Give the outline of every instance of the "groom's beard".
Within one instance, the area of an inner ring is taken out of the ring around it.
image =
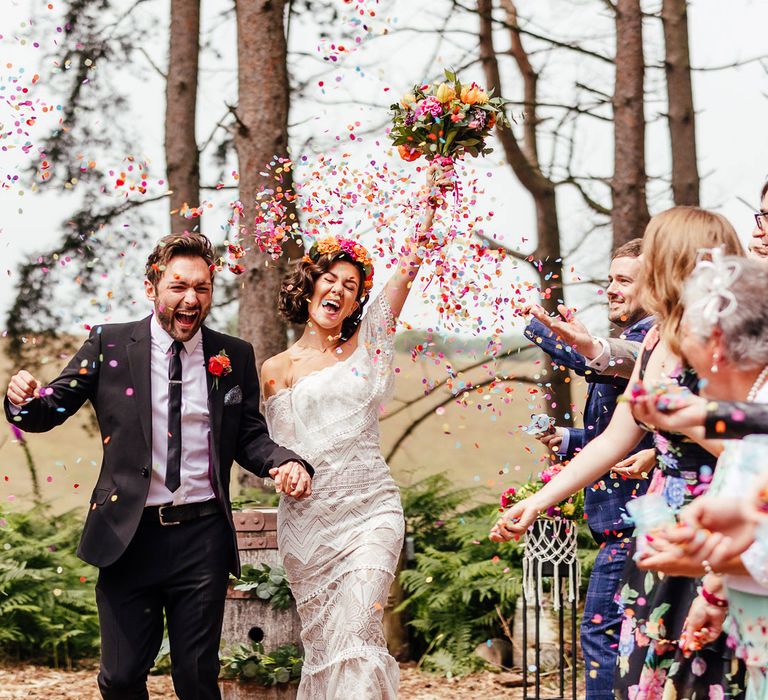
[[[161,326],[173,339],[183,342],[190,340],[197,332],[207,317],[210,309],[203,309],[199,307],[194,309],[175,308],[173,309],[165,305],[155,304],[155,311],[158,321]],[[194,323],[191,326],[183,325],[176,313],[185,311],[197,313]]]

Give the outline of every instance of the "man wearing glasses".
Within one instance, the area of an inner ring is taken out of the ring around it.
[[[753,257],[768,261],[768,181],[762,187],[760,198],[760,211],[754,214],[756,226],[753,230],[749,245],[749,249],[750,253]]]

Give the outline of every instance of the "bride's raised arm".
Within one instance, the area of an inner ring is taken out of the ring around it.
[[[435,211],[439,203],[439,199],[442,195],[453,187],[453,170],[433,163],[426,170],[427,181],[424,187],[426,193],[423,199],[423,215],[418,223],[414,236],[405,243],[394,274],[387,283],[384,291],[395,318],[399,317],[413,283],[417,277],[422,260],[419,254],[421,248],[428,243],[428,235],[432,227]]]

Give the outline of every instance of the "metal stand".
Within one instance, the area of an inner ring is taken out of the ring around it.
[[[558,677],[559,696],[551,696],[546,700],[576,700],[577,696],[577,600],[567,602],[567,588],[569,576],[576,577],[576,569],[579,565],[578,560],[568,564],[564,564],[544,566],[542,570],[542,578],[553,578],[554,586],[554,567],[558,566],[561,605],[558,611],[558,644],[559,648]],[[538,573],[536,581],[534,599],[534,638],[535,646],[533,676],[534,695],[529,694],[528,638],[529,634],[528,623],[528,601],[523,589],[523,632],[522,649],[523,695],[524,700],[543,700],[541,682],[540,626],[542,601],[539,596]],[[571,645],[570,671],[566,667],[565,640],[566,604],[570,609]],[[566,685],[570,680],[570,692],[566,696]]]

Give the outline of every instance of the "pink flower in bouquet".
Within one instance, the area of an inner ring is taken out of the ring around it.
[[[442,115],[443,111],[443,106],[439,100],[436,97],[430,96],[418,103],[416,109],[419,114],[429,114],[434,117],[438,117]]]
[[[508,488],[505,492],[501,494],[500,501],[501,507],[505,509],[511,506],[513,502],[512,498],[513,499],[516,493],[516,488]]]
[[[543,483],[548,483],[555,476],[560,472],[562,468],[559,464],[555,464],[542,471],[540,478]]]

